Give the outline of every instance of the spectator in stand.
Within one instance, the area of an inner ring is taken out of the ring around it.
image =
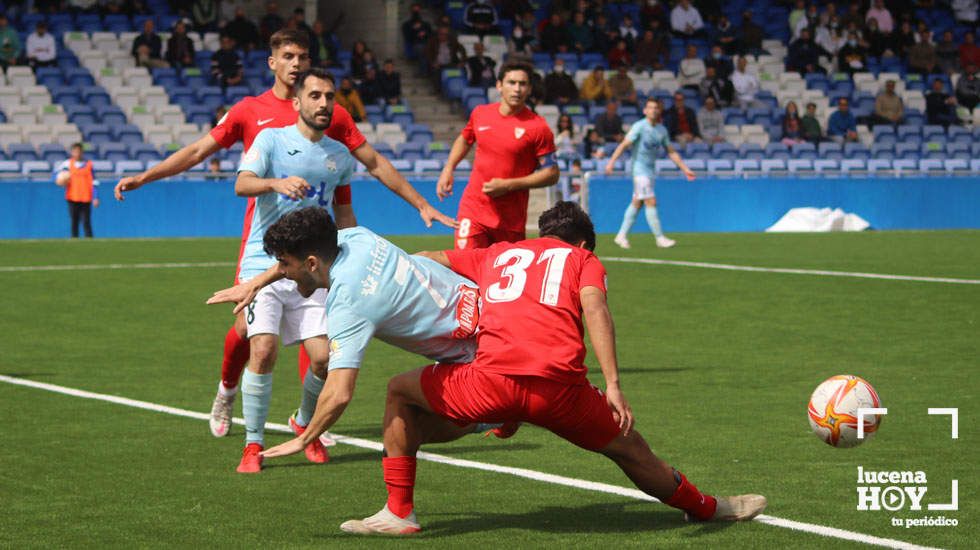
[[[586,137],[583,143],[583,147],[584,153],[587,158],[600,159],[605,157],[605,148],[604,150],[605,141],[595,128],[593,128],[588,130]]]
[[[705,68],[711,67],[715,67],[715,73],[718,77],[726,79],[730,77],[734,69],[731,59],[725,56],[723,48],[719,44],[712,47],[710,56],[705,62]]]
[[[168,63],[161,58],[162,45],[162,41],[159,35],[155,32],[153,19],[147,19],[144,23],[143,28],[143,32],[134,39],[131,49],[131,54],[134,58],[137,66],[150,68],[167,67]]]
[[[314,22],[310,38],[310,47],[309,52],[312,67],[316,67],[326,69],[337,65],[337,54],[335,42],[332,32],[327,31],[322,20],[318,19]]]
[[[662,23],[666,23],[668,18],[667,9],[665,6],[669,7],[668,2],[662,2],[658,0],[648,0],[645,2],[641,2],[642,5],[639,12],[640,26],[645,29],[649,29],[653,21],[658,21]]]
[[[864,71],[866,67],[866,51],[859,43],[858,36],[852,32],[848,34],[847,42],[838,52],[838,70],[851,74]]]
[[[569,51],[572,46],[572,39],[568,29],[565,24],[560,13],[552,13],[548,22],[541,31],[540,47],[542,51],[554,54],[558,52],[562,46]]]
[[[964,107],[972,111],[980,101],[980,78],[977,78],[977,67],[973,65],[968,65],[965,70],[963,75],[958,79],[955,89],[955,93],[956,99],[960,106]]]
[[[730,80],[718,76],[714,66],[707,66],[705,78],[699,83],[698,91],[701,97],[705,102],[709,98],[713,99],[717,107],[727,107],[731,105],[734,97],[734,88]]]
[[[883,0],[874,0],[874,4],[872,8],[867,11],[865,21],[868,22],[875,20],[878,28],[881,32],[886,34],[891,33],[894,29],[894,21],[891,12],[885,6]]]
[[[929,38],[928,31],[923,31],[919,33],[920,41],[909,48],[908,55],[908,62],[909,70],[923,75],[927,75],[935,72],[938,67],[938,58],[936,49]]]
[[[929,42],[934,43],[932,30],[929,28],[928,24],[924,21],[918,21],[916,24],[916,32],[915,30],[916,43],[921,42],[924,40]]]
[[[394,63],[392,59],[387,59],[384,63],[382,71],[379,75],[378,78],[382,96],[385,102],[392,105],[401,103],[401,87],[400,74],[395,71]]]
[[[964,69],[970,66],[976,67],[980,67],[980,48],[975,43],[975,32],[969,31],[964,34],[963,44],[959,45],[958,53],[960,66]]]
[[[261,18],[259,27],[262,44],[267,44],[271,35],[285,26],[285,22],[278,12],[278,5],[276,1],[271,1],[266,4],[266,14]]]
[[[676,141],[683,146],[690,142],[701,141],[701,136],[696,115],[694,111],[690,108],[685,106],[684,94],[676,91],[673,97],[673,104],[670,108],[666,110],[663,116],[663,123],[670,135],[672,141]]]
[[[868,46],[868,55],[875,57],[893,56],[894,52],[890,48],[892,39],[889,35],[884,33],[879,30],[877,20],[872,18],[867,21],[867,27],[864,33],[864,39]]]
[[[422,5],[416,1],[410,8],[410,18],[402,24],[402,35],[406,46],[409,50],[409,57],[416,59],[419,63],[420,73],[427,76],[428,72],[426,53],[426,47],[432,34],[432,26],[422,18]]]
[[[607,57],[610,67],[618,67],[622,65],[631,66],[632,64],[632,55],[625,40],[619,39],[616,43],[615,47],[609,52]]]
[[[724,54],[728,56],[734,55],[739,51],[738,34],[737,30],[732,24],[726,15],[719,15],[714,34],[714,40],[722,49]]]
[[[704,100],[704,104],[697,114],[697,123],[703,140],[710,144],[725,142],[724,131],[724,117],[721,112],[717,109],[717,104],[714,98],[709,96]]]
[[[556,153],[559,158],[569,160],[578,158],[578,149],[579,143],[576,139],[575,134],[574,125],[570,116],[565,113],[558,118],[555,134],[555,139]]]
[[[579,92],[572,76],[567,73],[563,59],[559,58],[554,61],[553,70],[545,76],[544,83],[545,91],[544,98],[544,102],[548,104],[554,104],[563,106],[578,100]]]
[[[461,68],[466,58],[465,50],[451,33],[449,27],[441,25],[430,39],[426,49],[426,57],[431,76],[437,89],[441,86],[441,72],[447,68]]]
[[[841,144],[848,142],[856,142],[858,138],[856,124],[856,119],[849,109],[849,99],[842,97],[838,101],[838,109],[829,116],[827,134],[830,139]]]
[[[592,29],[585,20],[584,12],[576,11],[573,15],[572,23],[568,27],[568,32],[571,38],[572,49],[580,53],[585,52],[592,51],[594,44],[594,37]]]
[[[623,136],[623,123],[622,119],[618,114],[618,106],[616,102],[611,101],[607,103],[605,112],[597,116],[593,124],[595,129],[606,142],[620,142]]]
[[[597,104],[607,101],[612,98],[612,92],[608,82],[605,78],[605,74],[602,66],[595,66],[591,74],[586,77],[583,82],[580,89],[580,95],[583,100],[591,101]]]
[[[362,102],[366,105],[377,105],[383,98],[381,86],[376,69],[372,67],[367,70],[364,78],[357,85],[357,90]]]
[[[762,48],[762,41],[765,35],[764,31],[762,27],[753,22],[751,11],[747,10],[743,12],[742,23],[739,33],[740,54],[745,55],[758,55],[766,53]]]
[[[167,47],[166,60],[169,65],[176,68],[191,67],[195,67],[195,50],[193,42],[187,34],[186,29],[186,23],[182,20],[178,20],[174,25],[173,31],[167,42]]]
[[[474,0],[464,9],[464,23],[467,27],[468,31],[479,36],[481,40],[488,34],[499,34],[498,21],[498,17],[496,9],[489,0]]]
[[[211,55],[211,74],[214,82],[224,88],[231,86],[241,84],[243,76],[243,66],[241,58],[235,50],[235,46],[234,39],[226,35],[220,36],[220,49]]]
[[[619,27],[618,31],[620,38],[626,41],[628,46],[631,51],[634,51],[635,45],[639,38],[639,32],[633,24],[632,18],[629,14],[625,14]]]
[[[736,71],[732,75],[732,83],[736,97],[736,104],[743,109],[758,107],[763,105],[755,98],[760,88],[759,79],[753,74],[746,71],[747,61],[744,56],[738,58]]]
[[[704,23],[700,12],[691,4],[690,0],[680,0],[676,6],[671,10],[670,18],[671,30],[676,36],[684,38],[691,38],[697,36],[701,37],[705,36]]]
[[[931,89],[926,95],[926,112],[927,124],[934,125],[940,125],[947,127],[952,124],[958,124],[958,118],[956,112],[956,98],[945,93],[943,81],[937,78],[933,80]]]
[[[649,71],[662,69],[665,65],[668,59],[669,52],[668,41],[657,41],[655,31],[653,30],[646,30],[643,35],[642,39],[637,43],[636,53],[634,61],[637,69],[643,71]],[[658,21],[654,19],[655,25],[659,25]]]
[[[363,122],[366,118],[366,112],[363,101],[355,87],[352,79],[348,77],[344,77],[341,81],[340,85],[336,92],[336,103],[340,105],[349,112],[356,122]]]
[[[216,157],[212,157],[208,164],[209,168],[205,178],[209,180],[214,180],[223,179],[223,175],[221,171],[221,161]]]
[[[795,39],[798,37],[798,29],[800,26],[800,21],[803,20],[803,26],[805,26],[807,22],[806,13],[806,7],[805,0],[795,0],[794,9],[791,10],[788,15],[788,27],[791,33],[791,37]]]
[[[697,91],[701,81],[706,77],[706,67],[704,62],[698,55],[697,45],[689,44],[686,49],[686,55],[680,62],[677,75],[679,84],[683,87],[692,89]]]
[[[817,118],[816,105],[812,102],[807,104],[806,109],[806,113],[801,120],[801,130],[803,138],[810,143],[818,144],[823,138],[820,122]]]
[[[950,6],[954,13],[954,17],[959,24],[972,26],[976,26],[978,19],[978,4],[977,0],[950,0]]]
[[[5,73],[9,66],[16,65],[21,54],[21,44],[19,36],[17,32],[9,26],[6,13],[0,11],[0,67]]]
[[[955,72],[959,72],[960,66],[959,67],[958,56],[959,50],[958,45],[954,43],[952,30],[943,32],[941,40],[935,47],[936,54],[938,58],[938,67],[940,71],[946,74],[951,74]]]
[[[814,32],[814,42],[829,53],[832,58],[836,58],[837,53],[846,41],[843,36],[835,16],[825,24],[819,25]]]
[[[215,0],[192,0],[190,12],[191,18],[195,31],[203,33],[213,31],[217,28],[218,14],[218,6],[219,2]]]
[[[244,7],[240,6],[235,9],[234,18],[227,23],[224,27],[223,32],[233,38],[239,46],[246,51],[250,51],[254,49],[258,46],[260,39],[258,28],[253,22],[246,17]]]
[[[885,89],[876,96],[874,111],[871,117],[870,116],[872,125],[885,124],[896,126],[903,123],[904,119],[904,104],[902,100],[895,92],[896,84],[895,80],[888,80],[885,85]]]
[[[496,62],[490,57],[485,54],[485,49],[483,43],[478,41],[473,44],[473,55],[466,60],[466,64],[468,75],[469,86],[475,87],[488,88],[494,86],[496,82],[496,76],[495,72]]]
[[[351,52],[350,67],[350,73],[353,78],[359,80],[366,74],[365,56],[368,50],[366,43],[362,40],[356,40],[353,44]]]
[[[47,30],[47,24],[42,21],[37,23],[35,32],[29,35],[26,40],[26,48],[25,48],[28,64],[35,70],[39,67],[49,67],[57,65],[56,55],[57,51],[54,37]]]
[[[528,0],[499,0],[495,2],[498,8],[500,17],[504,19],[518,20],[522,14],[529,10],[533,10],[533,8]]]
[[[781,124],[782,128],[782,134],[781,143],[790,147],[806,141],[803,135],[801,120],[798,112],[798,108],[795,102],[791,101],[787,103]]]
[[[855,28],[863,27],[865,23],[865,18],[862,14],[861,9],[861,2],[857,0],[851,0],[847,11],[840,19],[842,27],[846,29],[853,24]]]
[[[600,52],[609,52],[615,45],[619,38],[618,27],[609,22],[605,14],[600,12],[595,21],[594,30],[594,50]]]
[[[637,100],[637,94],[633,80],[628,74],[626,65],[618,65],[616,74],[609,78],[609,85],[613,95],[613,99],[621,103],[636,104]]]
[[[312,34],[312,30],[305,20],[305,11],[303,7],[296,7],[293,12],[291,19],[287,22],[287,26],[304,32],[308,35]]]
[[[802,74],[818,73],[826,74],[826,70],[819,64],[819,58],[821,55],[830,56],[831,54],[815,43],[808,28],[803,28],[800,32],[799,38],[790,44],[788,51],[787,66],[787,70],[796,71]]]
[[[508,42],[508,55],[530,59],[533,53],[533,49],[536,43],[534,33],[527,30],[521,22],[517,22],[514,27]]]
[[[900,24],[898,33],[893,33],[892,40],[892,47],[898,57],[904,58],[908,56],[909,49],[918,42],[918,40],[910,22],[906,20]]]

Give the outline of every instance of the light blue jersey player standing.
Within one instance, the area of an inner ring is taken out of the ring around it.
[[[326,306],[330,344],[329,374],[306,433],[295,439],[264,452],[264,456],[282,456],[298,452],[335,423],[351,400],[364,353],[372,337],[438,362],[451,363],[472,361],[476,351],[475,333],[479,318],[479,293],[474,283],[427,258],[410,255],[385,239],[364,228],[338,229],[328,215],[319,209],[309,208],[291,213],[272,226],[265,235],[265,248],[279,259],[278,267],[241,285],[217,293],[208,303],[233,302],[244,303],[263,286],[280,277],[294,281],[301,295],[312,296],[323,289],[329,289]]]
[[[350,203],[350,179],[354,169],[354,160],[344,145],[325,136],[323,131],[330,125],[335,93],[333,84],[326,74],[314,69],[296,76],[294,106],[300,113],[296,125],[262,130],[242,158],[236,183],[236,194],[256,198],[251,218],[246,220],[247,237],[243,245],[239,280],[245,281],[260,275],[277,262],[263,250],[263,238],[268,228],[284,215],[304,207],[325,209],[331,205],[341,227],[351,227],[357,224]],[[324,382],[329,351],[326,320],[322,312],[327,299],[326,289],[303,297],[292,281],[281,280],[261,290],[247,306],[246,319],[250,350],[248,366],[242,379],[242,401],[246,430],[245,448],[237,472],[256,473],[261,470],[261,452],[264,445],[264,426],[267,418],[272,387],[272,374],[280,340],[287,346],[301,341],[312,362],[305,376],[300,408],[288,421],[295,434],[302,433],[311,417]],[[329,457],[318,439],[305,448],[310,462],[325,463]]]
[[[621,227],[613,242],[623,248],[630,248],[627,235],[635,221],[641,202],[645,205],[645,213],[647,221],[656,238],[657,247],[668,248],[673,246],[677,243],[663,234],[656,205],[654,186],[655,161],[665,152],[691,182],[695,179],[695,174],[684,163],[679,154],[671,145],[668,132],[661,122],[663,109],[658,100],[649,98],[643,110],[644,118],[633,124],[627,134],[611,156],[605,168],[606,175],[613,172],[615,161],[632,145],[632,172],[634,187],[632,199],[625,212]]]

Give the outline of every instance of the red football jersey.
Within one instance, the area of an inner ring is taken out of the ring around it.
[[[271,89],[258,96],[246,97],[232,107],[209,134],[223,147],[227,149],[239,141],[243,141],[244,151],[248,150],[258,133],[266,128],[278,128],[295,124],[298,118],[298,113],[293,106],[292,99],[279,99]],[[335,102],[331,123],[325,132],[327,136],[342,143],[351,151],[361,146],[366,140],[349,113],[341,106]],[[248,197],[239,256],[239,264],[250,230],[250,225],[254,208],[254,197]],[[349,185],[347,194],[335,197],[337,204],[350,204]]]
[[[510,375],[537,376],[568,383],[578,383],[586,376],[584,335],[580,294],[581,289],[591,286],[606,292],[606,271],[597,257],[588,250],[570,245],[556,238],[547,237],[511,243],[497,243],[485,249],[457,250],[446,251],[453,270],[479,284],[483,301],[479,324],[478,349],[474,364],[489,372]]]
[[[555,151],[554,136],[544,119],[528,108],[509,116],[500,115],[499,102],[475,107],[461,134],[469,144],[476,142],[476,151],[470,178],[461,198],[458,219],[468,218],[485,227],[520,232],[525,231],[529,190],[516,191],[492,199],[482,191],[483,184],[494,178],[511,178],[527,176],[539,168],[538,158]]]

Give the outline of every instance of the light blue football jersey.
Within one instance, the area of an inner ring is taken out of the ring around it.
[[[357,227],[338,231],[339,254],[330,269],[330,285],[326,307],[329,338],[331,342],[329,369],[346,368],[359,368],[370,339],[374,336],[392,345],[439,362],[471,362],[476,352],[476,339],[467,336],[476,330],[478,285],[433,261],[422,257],[410,255],[389,241],[365,228]]]
[[[632,172],[634,176],[646,176],[653,177],[655,173],[655,161],[666,153],[666,148],[670,142],[668,132],[662,124],[653,125],[645,117],[632,125],[626,136],[633,144],[632,153]]]
[[[273,191],[254,198],[250,203],[246,218],[247,237],[239,268],[239,279],[243,281],[260,274],[277,261],[263,251],[263,237],[268,228],[286,213],[305,207],[316,206],[327,208],[332,204],[334,192],[338,186],[349,185],[355,166],[353,158],[343,144],[325,136],[315,143],[300,134],[296,125],[281,128],[268,128],[259,133],[249,149],[243,156],[238,171],[251,171],[261,178],[284,178],[288,176],[299,176],[312,185],[306,197],[296,201]]]

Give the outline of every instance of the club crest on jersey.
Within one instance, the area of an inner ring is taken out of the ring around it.
[[[525,128],[519,127],[515,127],[514,131],[515,139],[520,139],[525,133]]]
[[[328,171],[335,172],[337,171],[337,166],[336,162],[332,159],[328,157],[325,163],[325,164]]]

